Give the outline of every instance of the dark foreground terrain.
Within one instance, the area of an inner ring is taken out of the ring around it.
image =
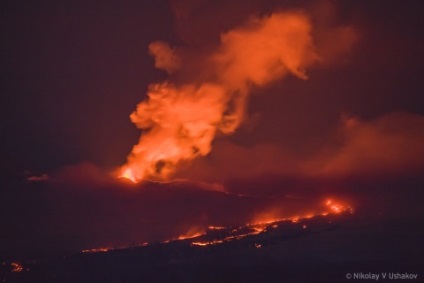
[[[209,229],[205,235],[194,238],[163,243],[154,243],[144,246],[105,251],[80,253],[60,258],[22,263],[22,270],[16,270],[16,266],[4,263],[1,268],[1,277],[4,282],[345,282],[348,275],[359,276],[369,274],[380,274],[379,281],[394,281],[390,279],[381,279],[381,273],[417,274],[417,279],[408,279],[414,282],[424,282],[423,240],[424,236],[423,219],[413,218],[384,219],[377,216],[368,218],[363,215],[344,213],[339,215],[319,216],[309,219],[302,219],[297,222],[285,221],[269,224],[264,232],[235,239],[226,240],[222,243],[203,246],[197,244],[239,235],[249,231],[248,227],[234,230],[232,226],[224,229]]]
[[[289,191],[271,196],[254,197],[190,188],[187,184],[146,186],[140,189],[92,189],[76,190],[74,186],[68,189],[55,183],[25,184],[19,182],[4,187],[0,200],[0,282],[243,282],[324,282],[375,281],[378,274],[378,282],[394,282],[393,277],[404,278],[401,282],[424,282],[424,207],[422,203],[423,179],[406,179],[374,182],[369,180],[350,182],[348,186],[332,184],[333,190],[321,188],[315,192],[303,190],[300,198]],[[280,207],[308,208],[322,195],[346,198],[354,209],[306,218],[294,219],[259,225],[239,226],[233,223],[246,223],[246,215],[271,204],[277,199]],[[216,227],[211,226],[205,231],[190,231],[189,227],[207,227],[214,222]],[[281,191],[284,186],[270,184]],[[300,192],[297,186],[292,192]],[[318,187],[314,182],[310,187]]]

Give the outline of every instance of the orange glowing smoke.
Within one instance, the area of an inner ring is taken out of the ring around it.
[[[190,72],[202,74],[202,78],[190,78],[186,84],[177,84],[166,82],[150,85],[146,100],[142,101],[130,116],[132,122],[143,131],[138,144],[134,146],[125,165],[120,169],[119,176],[137,182],[147,179],[166,179],[173,173],[180,162],[188,161],[200,156],[206,156],[211,150],[211,144],[217,134],[230,135],[237,129],[244,119],[247,100],[251,88],[268,84],[291,73],[301,79],[306,79],[305,68],[310,65],[317,59],[311,37],[311,25],[307,17],[301,13],[292,12],[288,13],[276,13],[266,17],[253,19],[246,24],[221,35],[221,44],[219,48],[203,58],[198,65],[201,69]],[[177,57],[178,53],[167,44],[162,42],[155,42],[150,45],[150,51],[156,61],[155,66],[172,74],[185,67],[183,58]]]

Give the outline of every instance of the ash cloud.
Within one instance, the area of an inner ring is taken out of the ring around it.
[[[130,116],[131,120],[142,132],[139,143],[133,147],[127,162],[121,169],[120,176],[136,181],[148,179],[167,179],[171,177],[180,163],[206,156],[212,151],[212,143],[217,136],[234,134],[246,119],[249,97],[253,90],[260,89],[286,77],[290,74],[302,80],[307,80],[306,69],[323,60],[317,52],[313,37],[314,31],[313,23],[307,12],[297,9],[289,9],[258,16],[252,16],[243,23],[220,34],[219,45],[194,57],[197,63],[192,64],[193,58],[181,48],[177,53],[164,42],[155,42],[150,45],[150,52],[155,58],[155,66],[173,74],[180,67],[183,77],[181,82],[177,79],[151,85],[147,94],[147,99],[138,104],[137,109]],[[346,51],[354,41],[347,39],[354,36],[351,28],[339,27],[326,33],[327,37],[331,39],[331,44],[341,46],[334,54]],[[322,41],[329,45],[330,40],[326,39]]]
[[[343,114],[337,127],[324,138],[325,142],[318,148],[306,155],[298,155],[289,148],[276,144],[257,144],[250,147],[237,145],[228,141],[215,144],[215,149],[207,158],[195,161],[192,166],[183,169],[179,176],[195,179],[224,182],[233,179],[257,179],[269,175],[292,176],[310,178],[340,178],[370,176],[391,178],[410,174],[417,175],[424,170],[424,151],[422,147],[424,140],[424,116],[402,112],[394,112],[367,121]]]
[[[170,47],[168,43],[160,41],[155,41],[157,42],[152,42],[149,46],[149,50],[151,55],[155,58],[155,66],[156,68],[165,70],[169,75],[175,72],[180,68],[180,61],[174,50]]]
[[[340,127],[336,132],[334,139],[329,145],[324,147],[317,155],[309,160],[307,165],[302,169],[306,172],[316,172],[311,174],[336,175],[392,175],[394,174],[399,175],[422,172],[424,168],[424,151],[422,145],[424,141],[424,116],[420,115],[398,112],[384,115],[368,122],[354,117],[344,117]]]

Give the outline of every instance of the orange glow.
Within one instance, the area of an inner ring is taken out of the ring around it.
[[[12,268],[12,272],[22,272],[23,270],[23,266],[18,263],[13,262],[13,263],[10,264]]]
[[[301,215],[296,215],[288,217],[282,217],[278,215],[278,213],[271,209],[269,212],[259,214],[255,217],[250,225],[264,225],[271,224],[275,222],[284,221],[290,221],[293,223],[297,223],[304,219],[310,219],[318,215],[322,216],[326,216],[332,214],[339,214],[347,212],[352,214],[355,210],[349,205],[343,202],[337,200],[331,199],[326,199],[323,204],[325,204],[320,208],[315,209],[315,212],[307,212]]]
[[[260,225],[252,227],[253,230],[257,233],[258,233],[258,234],[263,232],[266,231],[266,226],[264,225]]]
[[[311,213],[304,215],[303,218],[308,219],[313,218],[315,215]]]
[[[213,240],[215,241],[203,242],[192,242],[191,245],[196,246],[204,246],[213,245],[220,244],[224,242],[223,240]]]
[[[187,234],[181,235],[176,239],[178,240],[182,240],[194,238],[204,235],[206,233],[203,231],[189,231]]]
[[[162,180],[170,178],[181,162],[208,155],[212,149],[212,142],[217,134],[229,135],[235,132],[243,121],[251,88],[265,85],[291,74],[302,79],[306,79],[305,68],[317,60],[311,34],[312,28],[309,20],[304,14],[291,12],[273,14],[262,18],[255,18],[245,25],[231,30],[221,35],[221,45],[198,62],[199,70],[190,70],[190,73],[206,74],[204,78],[192,77],[184,86],[166,82],[150,85],[147,95],[147,99],[138,104],[136,109],[130,116],[131,121],[143,132],[138,143],[133,148],[126,163],[119,171],[118,176],[136,182],[148,179],[155,180]],[[150,45],[150,52],[155,58],[155,66],[168,72],[173,73],[186,66],[169,45],[163,42],[155,42]]]
[[[196,246],[206,246],[212,244],[212,242],[192,242],[191,245]]]
[[[82,250],[82,253],[92,253],[107,252],[113,249],[109,248],[94,248],[92,249],[88,249]]]
[[[131,182],[136,183],[137,181],[137,180],[134,175],[132,170],[129,168],[128,168],[124,170],[123,171],[118,177],[120,178],[124,178],[131,181]]]
[[[337,215],[345,213],[353,213],[354,211],[348,203],[333,199],[326,199],[322,204],[321,210],[314,213],[308,212],[302,215],[297,215],[290,217],[276,217],[276,215],[271,213],[266,213],[255,218],[253,222],[243,225],[235,227],[213,226],[208,226],[207,228],[195,227],[191,228],[188,232],[177,237],[163,241],[160,243],[165,244],[176,241],[188,240],[191,246],[196,246],[201,247],[217,245],[242,239],[261,234],[280,227],[281,222],[288,222],[304,230],[308,228],[306,221],[315,217],[322,216]],[[81,251],[84,253],[88,253],[107,252],[113,250],[112,248],[95,248]],[[149,243],[144,243],[134,246],[136,247],[143,247],[149,245]],[[254,243],[255,248],[260,248],[263,246],[258,243]]]
[[[278,228],[278,225],[272,223],[283,221],[290,221],[293,223],[298,223],[303,220],[312,218],[318,216],[325,216],[331,214],[339,214],[345,212],[353,213],[353,209],[348,205],[340,204],[342,203],[330,199],[325,202],[325,206],[328,210],[316,214],[308,213],[302,216],[296,216],[289,218],[270,218],[269,214],[268,217],[262,222],[255,222],[255,224],[250,224],[236,228],[232,229],[231,232],[235,236],[228,236],[222,239],[210,241],[197,241],[190,244],[197,246],[207,246],[219,244],[230,241],[237,240],[250,236],[259,234],[267,231],[267,227]],[[301,229],[307,229],[307,225],[303,224]],[[255,244],[256,249],[262,246],[259,244]],[[244,231],[248,227],[248,231],[244,233],[240,233],[240,231]]]
[[[219,226],[209,226],[208,229],[211,230],[220,230],[225,229],[225,227]]]
[[[343,212],[348,212],[353,213],[353,208],[348,205],[343,204],[339,202],[335,201],[331,199],[327,199],[325,203],[325,204],[329,210],[327,213],[339,214]]]

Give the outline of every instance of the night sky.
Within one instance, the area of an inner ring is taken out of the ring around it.
[[[393,213],[398,194],[402,193],[403,204],[397,208],[407,213],[423,213],[416,202],[409,208],[407,201],[422,198],[422,173],[424,169],[424,115],[422,67],[424,63],[424,24],[420,1],[363,0],[341,1],[214,1],[210,0],[138,1],[78,1],[4,1],[0,4],[1,136],[0,143],[1,199],[2,213],[0,221],[8,232],[1,236],[0,249],[7,256],[38,256],[47,251],[72,251],[109,244],[123,245],[140,241],[161,240],[187,232],[191,225],[230,224],[248,221],[253,214],[268,207],[284,204],[287,213],[308,207],[316,195],[341,193],[355,205],[362,201],[364,206],[377,198],[379,207],[369,211]],[[245,120],[234,135],[217,135],[210,155],[184,165],[175,175],[179,178],[228,185],[227,191],[246,193],[263,199],[238,198],[236,194],[224,197],[215,191],[199,192],[196,183],[174,185],[181,190],[155,184],[140,185],[134,190],[111,179],[109,173],[126,162],[127,156],[140,137],[140,131],[131,123],[129,116],[146,94],[149,84],[169,79],[165,71],[154,68],[155,61],[148,51],[149,43],[160,40],[180,49],[187,59],[187,66],[182,73],[170,78],[178,83],[193,75],[189,67],[219,45],[220,34],[240,25],[253,16],[259,17],[288,9],[302,9],[311,19],[317,52],[322,60],[306,68],[307,81],[291,75],[260,88],[252,88]],[[50,181],[29,183],[22,177],[32,174],[48,173]],[[332,37],[339,27],[347,27],[351,32],[345,41]],[[288,195],[307,195],[305,202],[292,204],[284,197]],[[386,202],[379,194],[390,193]]]
[[[142,99],[147,85],[151,81],[160,78],[162,74],[152,67],[152,60],[147,52],[147,45],[158,38],[173,39],[172,15],[169,5],[163,0],[152,5],[150,1],[141,2],[88,4],[83,1],[59,2],[42,1],[38,2],[4,2],[1,9],[2,31],[2,122],[2,168],[44,170],[88,160],[103,166],[115,166],[125,161],[125,157],[138,135],[130,123],[128,116],[138,101]]]

